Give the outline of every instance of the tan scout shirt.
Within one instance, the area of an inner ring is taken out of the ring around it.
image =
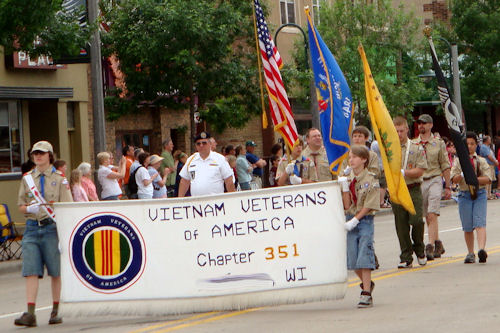
[[[46,170],[44,172],[45,178],[44,197],[47,202],[73,202],[68,180],[51,166]],[[22,179],[18,195],[18,205],[28,205],[35,199],[24,179]],[[27,219],[42,220],[49,217],[42,207],[37,214],[25,214]],[[41,173],[35,168],[29,172],[32,176],[36,187],[41,193],[40,178]]]
[[[473,157],[474,159],[474,169],[478,177],[485,176],[492,180],[491,177],[490,167],[484,158],[474,153]],[[453,163],[451,170],[450,177],[452,178],[457,175],[460,175],[462,171],[460,163],[458,157],[455,157]],[[463,177],[459,184],[459,189],[462,191],[469,191],[469,188],[465,181]],[[479,189],[486,188],[487,184],[479,185]],[[479,171],[477,166],[479,162]]]
[[[413,142],[420,145],[424,147],[428,166],[422,177],[425,179],[430,178],[441,175],[443,171],[451,167],[448,158],[445,144],[443,140],[432,135],[427,142],[423,142],[420,137],[416,138]]]
[[[380,209],[380,201],[379,182],[375,175],[366,169],[364,169],[358,176],[354,176],[353,171],[348,178],[348,182],[351,183],[355,177],[356,181],[355,186],[355,191],[357,199],[357,203],[355,205],[353,200],[352,204],[346,212],[349,215],[354,215],[359,212],[363,208],[368,208],[373,210],[369,215],[374,215],[376,211]]]
[[[334,177],[330,171],[329,164],[326,151],[324,147],[321,147],[319,151],[315,152],[312,151],[308,145],[301,154],[305,157],[308,158],[314,162],[319,182],[320,181],[328,181],[334,179]]]
[[[319,181],[317,176],[315,167],[314,162],[307,158],[300,156],[297,160],[296,165],[300,172],[302,165],[302,173],[300,177],[314,181]],[[276,175],[276,179],[279,179],[282,175],[286,173],[286,168],[289,162],[287,158],[283,157],[278,166]],[[286,184],[290,185],[289,179]]]
[[[402,167],[404,167],[404,163],[406,158],[406,152],[408,144],[410,143],[410,147],[408,155],[407,162],[405,170],[416,168],[421,168],[425,170],[428,166],[427,161],[425,157],[425,152],[423,147],[412,142],[409,138],[405,144],[401,144],[402,162]],[[407,185],[415,184],[418,183],[422,183],[423,179],[423,176],[417,178],[413,178],[405,176],[404,178]]]
[[[378,155],[374,152],[370,150],[369,151],[369,160],[368,165],[366,169],[370,172],[374,174],[377,179],[379,179],[381,174],[381,171],[379,167],[378,159]],[[348,165],[348,157],[347,157],[343,160],[341,168],[339,175],[349,176],[348,175],[344,175],[343,172]]]

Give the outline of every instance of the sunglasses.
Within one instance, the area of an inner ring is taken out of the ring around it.
[[[208,143],[208,141],[198,141],[197,143],[196,141],[196,146],[207,145]]]

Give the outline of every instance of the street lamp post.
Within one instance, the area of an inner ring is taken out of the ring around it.
[[[314,78],[310,82],[310,94],[311,98],[310,102],[310,110],[312,117],[312,126],[319,129],[320,125],[319,114],[316,106],[318,105],[317,100],[316,91],[314,83]],[[309,63],[310,61],[308,50],[308,42],[305,31],[298,25],[293,23],[287,23],[282,25],[276,30],[274,41],[277,48],[277,38],[279,33],[283,28],[288,27],[293,27],[297,29],[302,33],[304,41],[305,68],[307,70],[311,67]]]

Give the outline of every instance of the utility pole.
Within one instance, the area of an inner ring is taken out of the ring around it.
[[[103,86],[101,56],[101,44],[99,28],[97,28],[93,33],[91,40],[90,58],[91,62],[91,84],[92,96],[93,118],[94,148],[94,159],[98,153],[106,150],[106,135],[105,126]],[[98,10],[98,0],[88,0],[88,13],[90,22],[97,22]],[[97,159],[96,162],[96,168],[98,165]]]

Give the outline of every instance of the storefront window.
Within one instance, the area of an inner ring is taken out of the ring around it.
[[[0,101],[0,174],[16,172],[20,172],[21,168],[22,158],[20,124],[21,124],[20,115],[18,111],[17,102],[13,101]]]

